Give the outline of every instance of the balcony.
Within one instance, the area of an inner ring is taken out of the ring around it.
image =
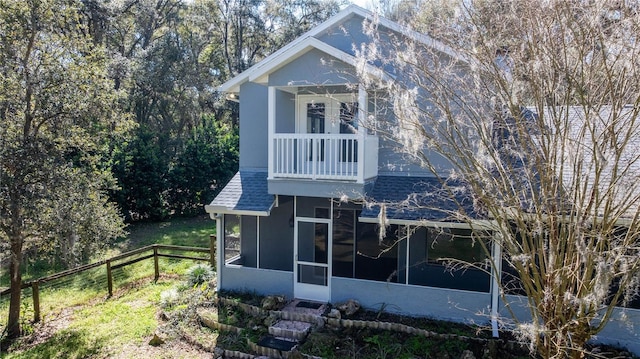
[[[364,180],[377,176],[378,156],[378,140],[376,136],[353,134],[338,134],[278,133],[272,135],[272,157],[269,164],[269,179],[298,179],[344,181],[356,183],[364,183]]]

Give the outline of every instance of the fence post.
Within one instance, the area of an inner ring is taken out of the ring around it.
[[[215,270],[216,266],[216,260],[215,256],[216,248],[216,244],[217,236],[215,235],[210,235],[210,263],[213,269],[214,268]]]
[[[154,256],[154,281],[157,282],[159,278],[159,265],[158,250],[157,246],[154,246],[153,250]]]
[[[39,281],[35,280],[37,281],[32,282],[31,287],[32,285],[32,293],[34,312],[34,322],[39,322],[41,318],[40,317],[40,310],[39,289]]]
[[[107,276],[108,292],[110,298],[113,294],[113,286],[112,275],[111,264],[111,260],[107,260],[106,262],[107,272]]]

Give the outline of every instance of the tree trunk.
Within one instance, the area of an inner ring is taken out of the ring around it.
[[[20,267],[22,260],[22,248],[23,240],[19,235],[10,239],[11,245],[10,276],[10,302],[7,329],[7,339],[13,339],[19,337],[21,333],[20,320],[21,298],[21,290],[22,280]]]

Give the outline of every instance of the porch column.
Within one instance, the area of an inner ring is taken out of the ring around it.
[[[270,85],[268,88],[268,179],[273,179],[274,165],[274,136],[275,132],[276,110],[276,88]]]
[[[365,155],[364,151],[365,149],[366,129],[364,126],[366,117],[367,107],[367,93],[365,87],[361,84],[359,84],[358,91],[358,130],[357,132],[358,136],[357,149],[358,147],[357,170],[357,183],[364,183],[365,171]]]
[[[491,281],[491,314],[492,336],[496,338],[499,337],[498,318],[498,311],[500,292],[500,285],[502,269],[501,236],[500,234],[494,234],[492,240],[493,246],[492,255],[493,267]]]
[[[225,262],[224,246],[223,244],[225,240],[224,225],[224,214],[216,214],[216,236],[217,234],[216,243],[216,267],[217,287],[219,290],[222,286],[223,282],[223,271],[222,267],[224,266]]]

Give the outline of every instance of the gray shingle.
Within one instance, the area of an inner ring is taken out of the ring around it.
[[[478,217],[474,209],[472,196],[462,183],[449,181],[444,185],[441,179],[433,177],[413,177],[379,176],[367,197],[369,202],[374,204],[364,207],[360,217],[377,218],[380,212],[380,204],[385,204],[387,218],[398,220],[423,220],[447,222],[456,222],[455,213],[462,209],[473,218]]]
[[[270,211],[276,198],[268,193],[267,172],[263,171],[240,170],[234,176],[207,208],[209,212],[214,212],[229,213],[234,211],[255,212],[266,212]]]

